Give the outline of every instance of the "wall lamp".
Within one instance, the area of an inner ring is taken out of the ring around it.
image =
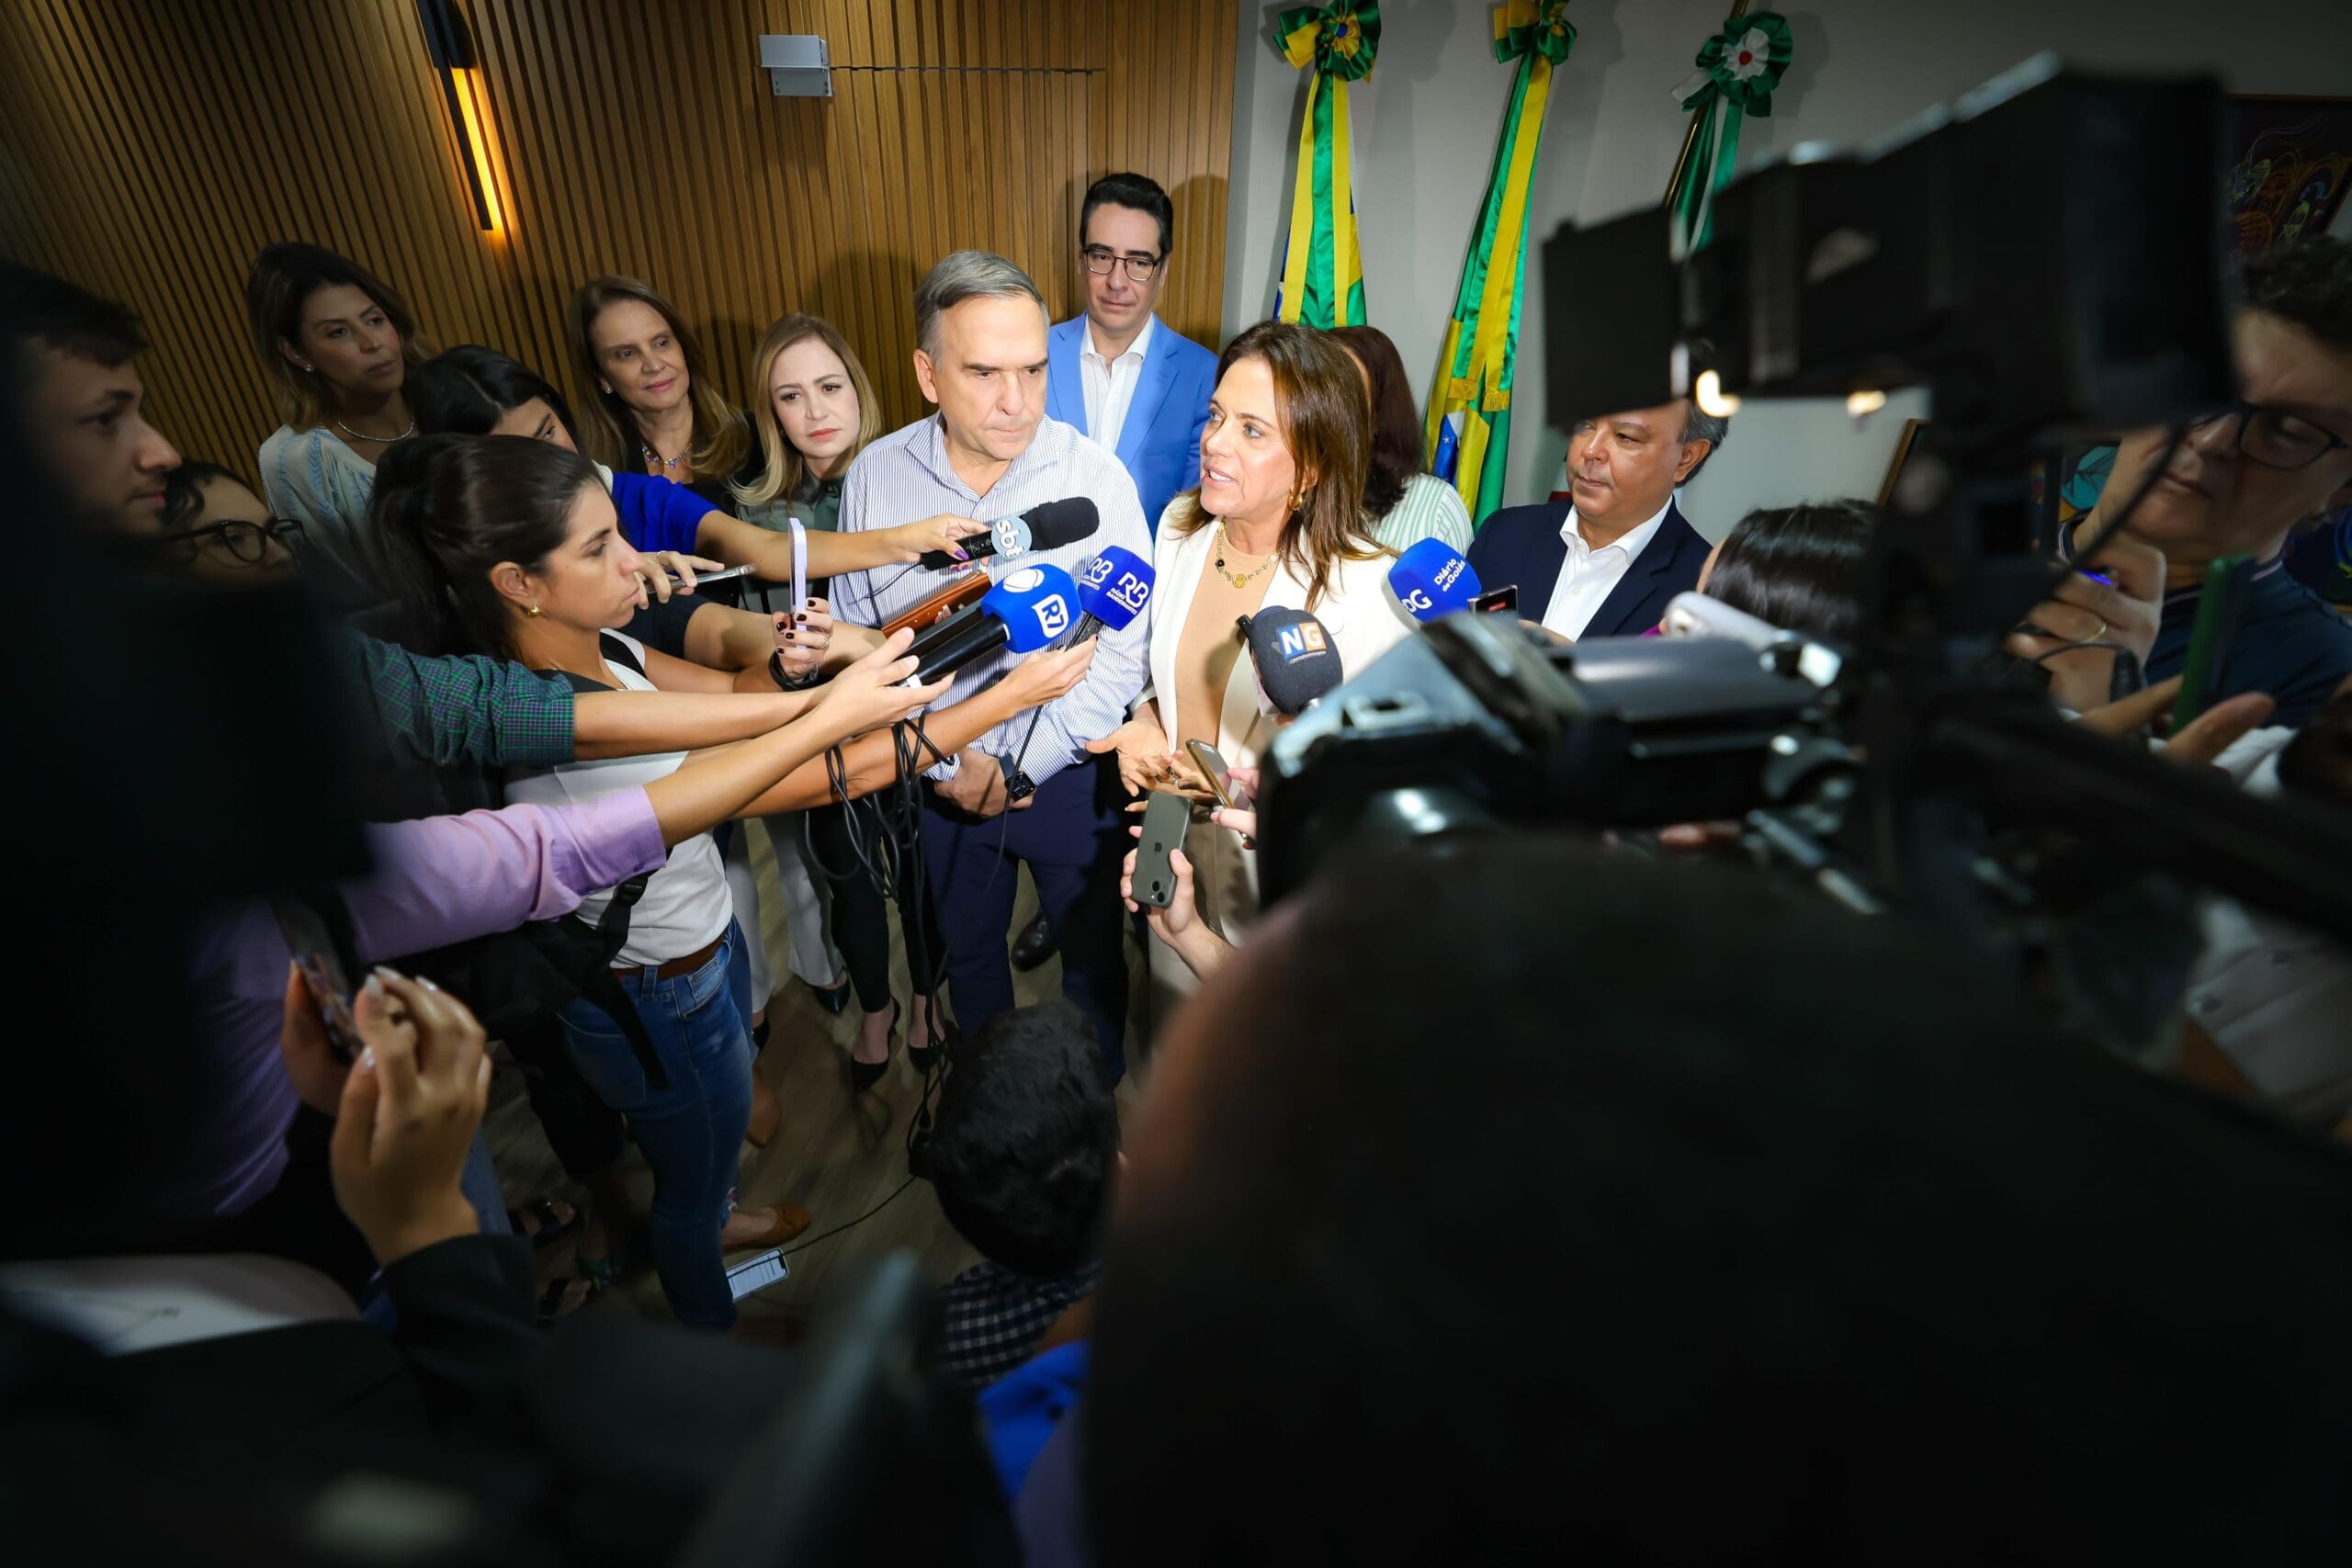
[[[417,0],[417,7],[430,61],[441,81],[445,102],[480,230],[491,234],[503,231],[504,224],[491,159],[489,107],[480,79],[478,57],[471,34],[453,0]]]

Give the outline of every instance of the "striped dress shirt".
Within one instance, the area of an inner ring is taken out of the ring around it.
[[[876,441],[857,457],[842,481],[838,528],[845,533],[890,527],[947,513],[990,524],[1049,501],[1084,496],[1095,502],[1101,520],[1096,533],[1076,543],[1016,558],[989,558],[983,564],[993,579],[1029,563],[1052,562],[1075,575],[1088,558],[1105,547],[1120,546],[1148,560],[1153,547],[1133,480],[1114,454],[1063,422],[1043,417],[1030,444],[981,498],[956,473],[949,461],[941,419],[935,414]],[[1081,744],[1117,729],[1145,682],[1148,615],[1115,633],[1103,633],[1086,677],[1066,695],[1035,712],[1018,716],[975,743],[1038,784],[1086,757]],[[904,562],[833,578],[833,614],[854,624],[877,626],[949,583],[951,573]],[[959,703],[1000,680],[1019,656],[1001,649],[958,671],[943,703]],[[944,781],[955,774],[952,761],[931,768],[928,776]]]

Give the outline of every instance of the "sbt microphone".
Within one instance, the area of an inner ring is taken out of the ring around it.
[[[1023,654],[1047,647],[1069,631],[1080,617],[1078,589],[1070,574],[1049,562],[1017,568],[995,584],[978,604],[959,614],[909,648],[918,660],[917,683],[928,683],[1005,646]]]
[[[1345,681],[1344,664],[1325,626],[1315,615],[1299,609],[1279,606],[1262,610],[1248,620],[1247,643],[1258,677],[1260,687],[1274,712],[1294,717]]]
[[[971,559],[1046,551],[1077,542],[1094,534],[1101,525],[1096,502],[1084,496],[1045,502],[1018,515],[997,521],[987,536],[976,536],[961,543]],[[965,565],[944,551],[926,551],[919,558],[922,565],[937,570]]]
[[[1406,549],[1388,573],[1387,581],[1401,608],[1416,621],[1425,623],[1468,606],[1482,590],[1478,577],[1463,556],[1437,538],[1423,538]]]
[[[1156,574],[1150,565],[1130,551],[1115,546],[1107,547],[1087,562],[1077,577],[1079,598],[1084,616],[1071,640],[1074,645],[1103,630],[1121,631],[1147,611],[1153,591]]]

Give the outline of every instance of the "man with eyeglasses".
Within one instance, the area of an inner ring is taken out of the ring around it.
[[[2126,532],[2165,552],[2166,596],[2145,673],[2152,683],[2182,672],[2208,565],[2223,557],[2250,554],[2256,563],[2218,694],[2267,693],[2278,703],[2274,724],[2300,728],[2352,671],[2352,626],[2284,570],[2283,544],[2297,525],[2352,500],[2352,243],[2313,237],[2278,247],[2245,264],[2245,304],[2233,325],[2242,400],[2190,427],[2131,515]],[[2172,440],[2172,432],[2154,428],[2124,438],[2086,535],[2093,536],[2132,497]]]
[[[1085,312],[1050,328],[1047,412],[1114,452],[1135,481],[1146,521],[1155,532],[1160,513],[1174,495],[1199,483],[1199,444],[1216,374],[1216,355],[1168,328],[1155,314],[1172,244],[1173,204],[1159,185],[1140,175],[1120,172],[1094,181],[1081,206],[1080,274],[1087,301]]]

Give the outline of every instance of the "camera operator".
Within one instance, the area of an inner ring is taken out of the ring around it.
[[[2222,557],[2250,554],[2256,563],[2220,688],[2222,696],[2261,691],[2278,700],[2278,722],[2294,728],[2307,720],[2352,668],[2352,627],[2284,570],[2283,546],[2296,525],[2352,497],[2352,243],[2312,236],[2278,245],[2244,264],[2245,303],[2233,325],[2242,400],[2190,426],[2124,525],[2130,536],[2163,552],[2166,565],[2161,621],[2145,661],[2150,681],[2178,674],[2185,663],[2207,566]],[[2173,438],[2159,428],[2133,433],[2119,444],[2113,469],[2090,518],[2093,532],[2103,529],[2136,494]],[[2050,629],[2065,636],[2099,635],[2086,617],[2108,615],[2102,604],[2075,611]]]

